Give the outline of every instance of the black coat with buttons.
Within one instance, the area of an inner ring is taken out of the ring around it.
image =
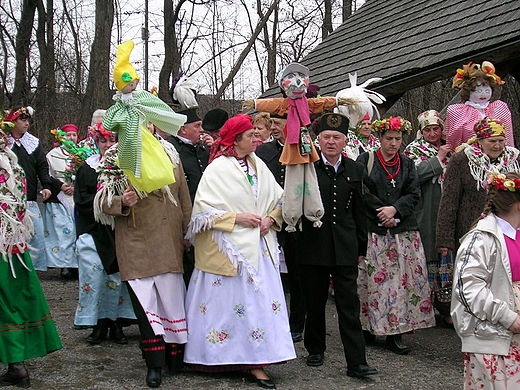
[[[367,206],[368,227],[368,231],[381,235],[386,235],[388,230],[391,234],[402,233],[408,231],[415,231],[419,229],[415,214],[415,207],[419,202],[421,194],[419,181],[414,162],[412,160],[400,153],[399,155],[401,162],[400,171],[395,178],[395,188],[388,179],[388,175],[374,153],[374,160],[373,167],[369,178],[364,180],[365,186],[365,198]],[[383,226],[379,226],[379,220],[377,216],[377,209],[384,206],[394,206],[398,213],[393,217],[400,220],[396,227],[388,229]],[[358,157],[357,161],[366,166],[368,161],[368,153],[363,153]],[[390,168],[389,172],[394,173],[396,168]]]
[[[283,147],[277,140],[275,140],[264,143],[257,146],[255,153],[258,157],[264,161],[275,178],[278,184],[283,188],[285,183],[285,167],[279,160]],[[284,246],[287,232],[285,230],[286,224],[284,223],[281,231],[277,232],[277,237],[279,245]]]
[[[367,226],[365,205],[363,195],[363,166],[356,162],[343,156],[337,173],[332,166],[325,165],[321,157],[315,164],[320,193],[325,213],[321,220],[323,224],[320,228],[313,227],[313,223],[306,218],[302,216],[302,231],[298,239],[298,260],[300,264],[327,266],[349,266],[358,265],[358,256],[365,256],[367,248]]]
[[[278,183],[283,189],[285,178],[285,168],[279,160],[283,147],[277,140],[274,140],[269,142],[262,144],[256,147],[255,153],[259,158],[263,160],[275,177],[275,178]]]
[[[209,152],[209,148],[200,143],[195,146],[184,142],[176,137],[171,136],[166,140],[173,144],[180,156],[189,190],[191,201],[193,203],[197,188],[203,173],[208,164]]]

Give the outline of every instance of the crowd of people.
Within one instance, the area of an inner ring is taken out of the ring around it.
[[[257,113],[231,115],[218,107],[201,116],[198,106],[184,103],[174,110],[153,95],[136,89],[139,79],[128,58],[133,45],[121,44],[113,77],[118,90],[113,107],[95,112],[86,139],[79,140],[79,127],[68,123],[52,131],[58,141],[47,154],[29,128],[34,112],[30,107],[15,107],[5,113],[0,134],[0,230],[0,264],[4,275],[0,280],[0,361],[9,368],[0,378],[0,385],[31,386],[25,360],[43,356],[62,347],[35,271],[59,268],[64,279],[79,279],[78,303],[73,321],[75,329],[92,329],[85,341],[95,346],[108,338],[119,345],[129,343],[123,328],[137,323],[140,333],[140,348],[147,368],[146,385],[159,388],[164,366],[173,374],[185,369],[205,372],[244,371],[260,388],[277,388],[266,368],[296,358],[294,343],[304,341],[307,366],[316,367],[326,363],[326,304],[333,290],[348,376],[361,378],[379,373],[366,359],[366,345],[383,336],[387,348],[399,356],[411,352],[402,336],[436,325],[436,317],[460,335],[464,357],[464,388],[514,388],[519,379],[520,279],[516,233],[520,227],[520,152],[514,146],[510,115],[504,102],[491,102],[492,94],[502,82],[489,62],[463,66],[454,76],[454,87],[462,89],[462,102],[448,107],[446,119],[436,110],[426,110],[417,116],[417,137],[405,147],[402,136],[413,132],[412,122],[398,116],[374,120],[368,112],[356,123],[333,108],[341,102],[325,97],[299,101],[302,85],[308,86],[308,69],[294,62],[281,73],[280,85],[285,98],[253,102]],[[294,138],[294,113],[307,125]],[[23,300],[14,295],[25,290]],[[39,188],[43,209],[37,202]],[[286,305],[285,286],[290,296]]]

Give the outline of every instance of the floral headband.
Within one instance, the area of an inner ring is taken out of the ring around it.
[[[103,138],[104,139],[108,139],[112,137],[117,137],[118,136],[116,132],[109,131],[104,128],[103,128],[101,122],[89,127],[88,135],[92,138],[97,139]]]
[[[500,119],[496,119],[490,118],[485,117],[477,122],[474,127],[474,131],[476,136],[479,140],[488,138],[496,136],[506,136],[506,132],[505,127]]]
[[[456,73],[453,79],[452,87],[462,89],[467,81],[471,80],[479,75],[479,71],[483,72],[486,78],[490,78],[494,80],[499,86],[505,83],[495,72],[495,68],[493,64],[488,61],[484,61],[481,65],[470,62],[461,68],[457,69]]]
[[[495,187],[498,190],[503,190],[503,191],[507,190],[512,192],[516,192],[516,190],[520,189],[520,179],[517,178],[509,179],[503,174],[495,173],[491,173],[486,181],[487,185],[486,188],[489,188],[491,186]]]
[[[32,107],[28,106],[26,107],[22,107],[15,111],[14,110],[6,111],[5,112],[4,116],[3,121],[8,122],[12,122],[16,120],[21,116],[23,115],[27,117],[32,117],[34,113],[34,109]]]
[[[412,131],[412,127],[411,123],[407,120],[401,117],[397,116],[398,117],[391,117],[379,120],[374,121],[372,124],[372,129],[375,133],[382,134],[388,131],[396,131],[400,132],[409,133]]]

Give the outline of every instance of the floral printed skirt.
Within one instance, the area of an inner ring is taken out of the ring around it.
[[[488,354],[465,353],[464,357],[464,390],[480,389],[485,390],[513,390],[520,389],[520,333],[513,336],[508,356],[503,356]]]
[[[75,250],[75,246],[76,236],[74,218],[61,203],[45,203],[43,216],[44,228],[44,238],[47,261],[47,267],[56,268],[78,268],[78,261]]]
[[[208,366],[226,366],[229,370],[231,365],[262,365],[287,361],[296,357],[289,326],[287,309],[278,267],[273,264],[262,241],[263,249],[255,278],[257,287],[246,271],[239,272],[237,276],[230,277],[203,272],[195,268],[187,292],[186,305],[188,337],[184,358],[185,363]]]
[[[97,252],[93,237],[89,234],[82,234],[77,240],[77,245],[79,264],[79,299],[76,311],[74,323],[76,328],[81,328],[90,327],[96,325],[98,320],[106,318],[113,320],[120,318],[131,319],[136,319],[126,285],[121,282],[119,273],[107,275]]]
[[[401,334],[415,330],[435,326],[435,319],[432,305],[424,251],[418,231],[409,231],[405,233],[380,235],[373,233],[369,233],[367,255],[364,263],[360,263],[358,281],[358,292],[361,303],[361,309],[360,318],[363,329],[367,330],[376,335],[392,335]]]
[[[464,358],[464,390],[480,389],[489,390],[507,390],[520,389],[520,334],[513,335],[508,355],[504,356],[488,354],[465,353]],[[513,282],[513,290],[514,294],[515,310],[520,313],[520,282]]]
[[[47,259],[45,247],[43,218],[37,201],[27,201],[27,211],[30,212],[30,216],[34,226],[34,235],[29,243],[31,260],[32,260],[35,270],[42,271],[47,271]]]

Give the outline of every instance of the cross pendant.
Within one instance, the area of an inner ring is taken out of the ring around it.
[[[395,183],[396,183],[394,179],[392,177],[392,181],[391,179],[390,182],[395,189]]]

